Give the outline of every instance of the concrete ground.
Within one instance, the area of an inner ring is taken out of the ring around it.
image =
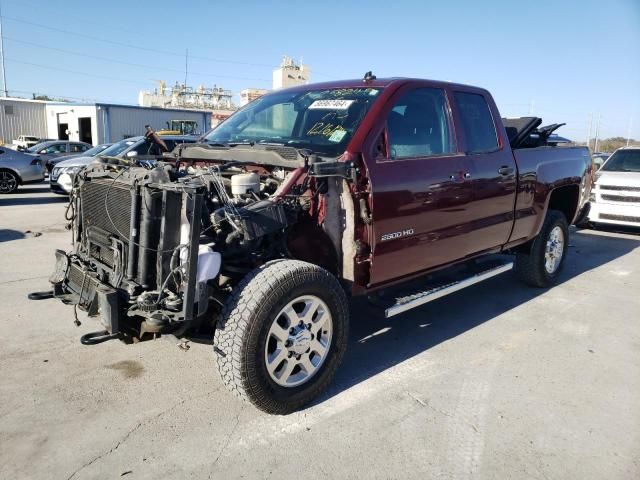
[[[329,478],[634,479],[640,474],[640,234],[585,230],[574,232],[562,284],[547,291],[528,288],[506,274],[390,320],[360,302],[354,306],[350,346],[343,365],[329,392],[312,406],[290,416],[267,416],[229,395],[215,372],[211,346],[194,344],[186,353],[164,339],[128,346],[116,341],[89,347],[79,344],[80,335],[98,329],[94,320],[81,316],[82,326],[74,327],[72,309],[56,301],[27,301],[28,292],[47,289],[55,248],[69,248],[69,233],[64,230],[65,199],[48,193],[43,184],[0,198],[0,340],[0,479],[206,478]]]

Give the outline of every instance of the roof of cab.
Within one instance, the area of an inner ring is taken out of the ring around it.
[[[463,88],[482,88],[473,86],[450,82],[432,80],[408,77],[389,77],[385,78],[377,78],[366,81],[362,78],[358,79],[351,79],[313,83],[291,87],[285,90],[292,91],[305,91],[321,89],[356,88],[364,88],[368,87],[377,88],[385,88],[391,86],[399,86],[406,83],[415,82],[419,82],[441,87],[448,86]]]

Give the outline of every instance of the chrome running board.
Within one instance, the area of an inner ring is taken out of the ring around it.
[[[430,289],[396,299],[396,303],[385,310],[385,317],[388,318],[425,304],[432,301],[463,289],[508,271],[513,269],[513,262],[508,262],[496,267],[494,267],[458,281],[434,287]]]

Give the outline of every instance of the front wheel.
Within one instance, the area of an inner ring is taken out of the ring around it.
[[[18,188],[19,184],[19,180],[16,174],[10,171],[4,170],[0,172],[0,194],[7,194],[15,192]]]
[[[542,227],[538,235],[533,241],[528,253],[520,252],[516,253],[516,273],[527,284],[538,287],[549,287],[556,282],[563,267],[568,245],[569,235],[567,220],[562,212],[555,210],[548,210]]]
[[[341,362],[347,344],[349,317],[347,298],[336,278],[324,269],[308,263],[294,260],[277,260],[268,263],[249,274],[236,288],[225,304],[214,335],[214,350],[219,371],[224,383],[234,393],[267,413],[286,414],[298,409],[320,395],[328,386]]]

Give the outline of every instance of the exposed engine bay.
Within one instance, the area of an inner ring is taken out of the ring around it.
[[[187,331],[206,331],[214,324],[216,313],[233,287],[250,271],[272,259],[316,256],[308,259],[336,271],[341,270],[341,233],[324,225],[327,198],[345,185],[353,170],[349,162],[326,161],[292,148],[220,148],[196,144],[175,153],[174,160],[141,166],[104,158],[89,166],[77,176],[67,217],[73,234],[74,248],[69,254],[58,249],[56,270],[50,279],[56,297],[85,311],[91,316],[98,316],[110,336],[133,341],[169,332],[182,337]],[[318,247],[309,244],[309,237],[318,239]]]

